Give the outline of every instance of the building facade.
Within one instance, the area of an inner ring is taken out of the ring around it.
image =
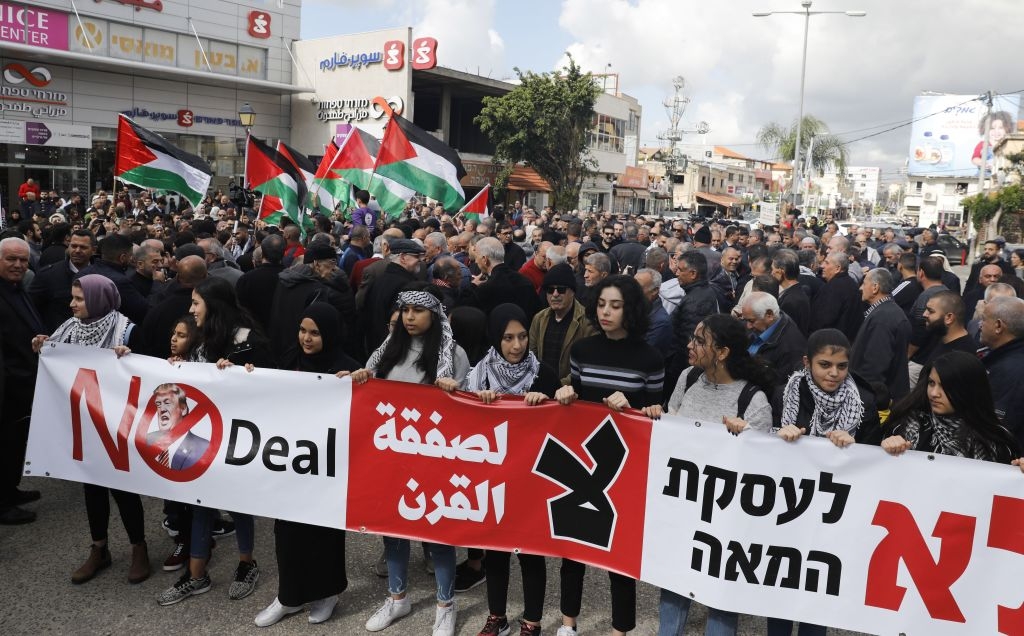
[[[245,129],[238,119],[238,110],[247,102],[257,114],[253,134],[259,137],[290,140],[291,93],[303,90],[301,79],[293,78],[290,45],[299,36],[301,0],[161,0],[108,0],[76,4],[61,0],[0,3],[0,187],[4,203],[14,204],[18,185],[31,176],[45,188],[67,194],[73,187],[86,192],[112,188],[117,119],[121,112],[187,151],[207,159],[215,171],[214,188],[243,175]]]

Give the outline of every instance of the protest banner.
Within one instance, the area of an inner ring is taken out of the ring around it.
[[[635,577],[720,609],[879,633],[1024,634],[1024,596],[1014,576],[1024,556],[1024,478],[1015,467],[913,452],[892,458],[876,447],[834,448],[827,440],[804,438],[793,444],[753,431],[732,437],[720,423],[664,417],[654,422],[636,413],[613,413],[597,403],[527,405],[507,396],[486,407],[470,394],[448,394],[432,387],[372,380],[360,386],[330,375],[179,364],[132,354],[118,360],[110,350],[50,344],[42,352],[25,473],[88,482],[139,493],[256,515],[451,544],[568,557]]]

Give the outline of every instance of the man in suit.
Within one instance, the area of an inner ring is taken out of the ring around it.
[[[827,256],[822,265],[822,272],[826,282],[814,297],[814,308],[810,323],[810,333],[825,328],[836,328],[843,332],[851,342],[856,338],[863,316],[859,286],[848,273],[849,260],[845,252],[834,252]]]
[[[173,453],[170,448],[173,444],[171,434],[185,415],[189,412],[186,396],[180,387],[174,384],[160,384],[153,392],[156,408],[155,419],[158,429],[147,434],[147,443],[159,452],[156,459],[162,464],[176,470],[183,470],[191,467],[200,459],[209,446],[210,441],[187,430]]]
[[[31,410],[39,358],[32,348],[33,337],[47,332],[30,298],[21,285],[30,260],[30,249],[27,242],[19,238],[8,238],[0,241],[0,353],[3,363],[0,367],[0,453],[0,525],[28,524],[36,519],[36,513],[23,509],[22,505],[39,499],[39,492],[19,490],[27,443]]]
[[[875,268],[867,272],[861,286],[862,301],[868,305],[863,322],[854,341],[850,356],[850,369],[872,384],[886,386],[894,402],[905,396],[910,390],[907,353],[911,332],[911,325],[906,315],[892,299],[891,295],[894,285],[892,276],[885,268]]]
[[[521,307],[529,320],[537,313],[538,300],[532,281],[505,264],[505,248],[497,238],[487,237],[476,242],[476,263],[483,275],[474,278],[476,305],[487,314],[498,305],[509,301]]]

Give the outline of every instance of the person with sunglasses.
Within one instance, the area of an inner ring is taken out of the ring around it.
[[[545,299],[547,307],[536,314],[531,323],[529,331],[530,350],[540,360],[556,369],[563,385],[568,384],[570,377],[569,350],[576,341],[596,334],[597,330],[586,318],[583,305],[576,300],[576,278],[570,266],[564,263],[550,268],[543,278],[541,289]]]

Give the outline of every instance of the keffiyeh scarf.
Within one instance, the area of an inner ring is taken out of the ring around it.
[[[914,449],[946,455],[989,461],[997,461],[995,450],[971,433],[968,426],[963,419],[955,415],[939,415],[923,412],[918,412],[910,415],[904,420],[900,434],[911,444]],[[931,431],[931,448],[918,448],[922,432]]]
[[[454,374],[454,359],[455,343],[450,324],[445,313],[443,304],[433,294],[423,291],[406,291],[398,293],[396,307],[400,308],[406,306],[420,306],[432,312],[441,325],[442,337],[436,374],[435,378],[452,378]],[[391,338],[390,333],[382,344],[374,351],[367,362],[367,368],[376,369]]]
[[[532,352],[528,352],[520,362],[515,364],[509,362],[492,346],[485,356],[470,372],[466,379],[466,388],[470,391],[492,390],[498,393],[514,395],[523,395],[527,393],[538,373],[540,368],[540,363]]]
[[[800,382],[805,380],[814,401],[814,409],[811,416],[809,434],[816,436],[824,436],[835,430],[843,430],[854,436],[864,416],[864,406],[853,378],[849,375],[836,392],[829,394],[816,385],[808,369],[803,369],[793,374],[788,381],[784,391],[783,410],[781,421],[783,425],[797,425],[800,402]]]
[[[103,348],[111,348],[122,344],[130,323],[127,317],[115,310],[108,313],[100,319],[86,323],[77,318],[73,317],[62,323],[50,337],[51,341],[88,346],[97,346]]]

